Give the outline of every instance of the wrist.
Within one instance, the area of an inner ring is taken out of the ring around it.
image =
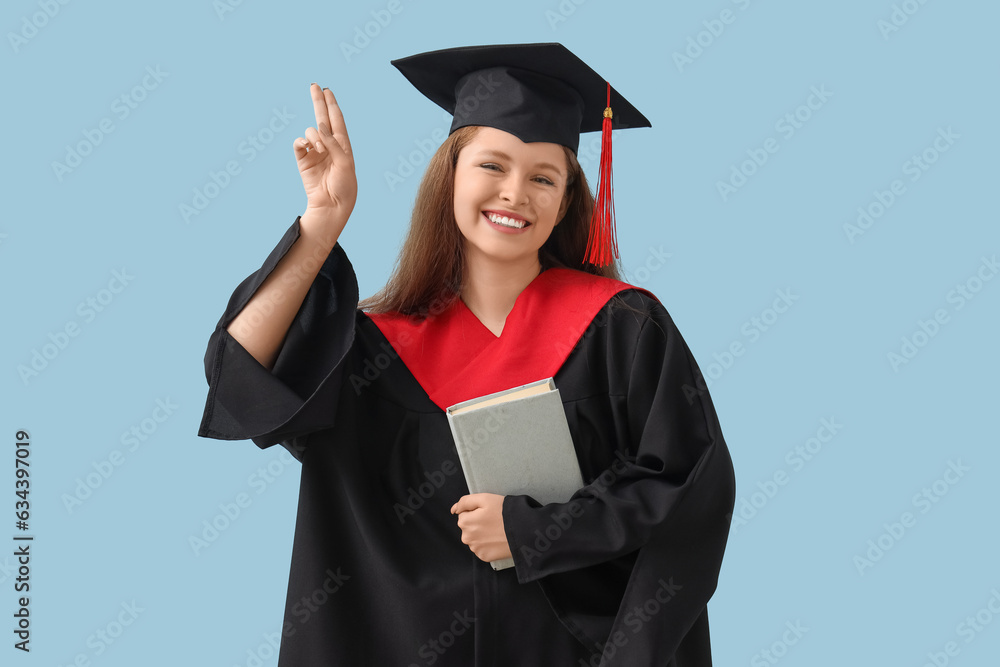
[[[347,221],[343,215],[329,209],[307,207],[300,217],[299,223],[300,227],[300,236],[304,237],[329,249],[333,248]]]

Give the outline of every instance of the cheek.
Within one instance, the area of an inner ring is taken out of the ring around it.
[[[565,193],[548,190],[539,195],[539,202],[548,217],[550,217],[558,221],[560,209],[563,203]]]
[[[473,214],[475,207],[475,203],[468,195],[468,193],[463,194],[456,192],[454,200],[454,210],[456,218],[461,221],[469,219]]]
[[[472,206],[476,205],[477,196],[479,189],[474,179],[467,177],[456,176],[454,186],[454,200],[457,208]]]
[[[462,179],[456,176],[454,184],[454,189],[453,200],[456,213],[463,209],[466,205],[468,197],[468,188]]]

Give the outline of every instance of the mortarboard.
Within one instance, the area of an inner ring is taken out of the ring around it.
[[[390,61],[424,95],[454,116],[450,132],[469,125],[487,126],[509,132],[525,142],[543,141],[567,146],[576,154],[580,133],[601,130],[603,134],[598,194],[588,242],[587,261],[600,267],[609,264],[618,254],[615,240],[611,161],[611,130],[652,126],[647,119],[583,61],[558,42],[530,44],[470,46],[432,51]]]

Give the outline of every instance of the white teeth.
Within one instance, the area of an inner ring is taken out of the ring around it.
[[[517,220],[503,216],[497,215],[492,213],[488,213],[487,216],[491,221],[497,224],[514,228],[523,228],[525,225],[524,221]]]

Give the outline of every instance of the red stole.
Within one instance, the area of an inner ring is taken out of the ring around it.
[[[628,289],[639,289],[655,299],[651,293],[623,282],[570,269],[551,268],[538,275],[518,296],[499,337],[482,324],[461,299],[457,299],[446,311],[415,324],[417,318],[397,313],[368,314],[433,402],[443,410],[459,402],[554,376],[598,313],[616,293]]]

